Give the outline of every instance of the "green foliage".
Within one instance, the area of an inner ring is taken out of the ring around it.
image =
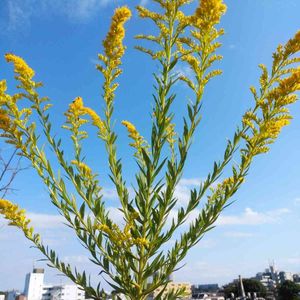
[[[245,293],[251,292],[250,293],[256,292],[254,293],[256,293],[258,297],[265,297],[267,293],[267,291],[263,284],[259,281],[254,279],[243,279],[243,283],[245,291]],[[234,293],[235,297],[239,295],[239,286],[238,282],[233,282],[228,284],[223,287],[223,291],[225,294],[225,298],[229,298],[231,293]]]
[[[184,14],[184,6],[189,4],[190,0],[153,0],[158,6],[157,12],[138,6],[137,10],[141,18],[149,19],[155,27],[156,36],[140,35],[136,38],[146,42],[148,48],[140,45],[136,48],[149,55],[159,66],[158,72],[154,74],[153,110],[151,114],[151,138],[147,142],[129,121],[122,122],[127,129],[138,170],[135,175],[134,196],[130,197],[116,145],[117,135],[113,127],[115,92],[118,87],[116,80],[121,73],[121,61],[125,48],[122,43],[125,33],[124,24],[132,14],[126,6],[116,9],[109,32],[103,43],[104,54],[99,54],[97,69],[103,74],[103,88],[104,112],[102,118],[92,109],[84,105],[82,98],[78,97],[70,104],[63,127],[68,130],[73,146],[73,155],[64,153],[63,142],[53,132],[49,116],[50,100],[39,95],[39,89],[43,84],[34,81],[34,72],[23,59],[13,54],[6,54],[6,60],[14,64],[16,78],[19,82],[17,94],[8,94],[5,80],[0,81],[0,130],[5,141],[15,146],[19,153],[29,160],[47,188],[52,202],[83,245],[90,252],[90,260],[99,267],[99,272],[104,275],[115,292],[124,294],[128,299],[144,300],[159,287],[166,291],[170,275],[180,267],[189,250],[201,240],[206,232],[212,229],[221,212],[244,181],[255,156],[267,152],[270,144],[276,140],[283,126],[287,125],[291,117],[287,107],[297,100],[296,92],[300,89],[300,70],[297,66],[300,60],[296,55],[300,50],[300,31],[283,46],[279,46],[273,56],[273,64],[270,70],[263,66],[258,89],[250,88],[254,98],[254,106],[246,112],[239,126],[228,141],[221,159],[213,164],[211,171],[198,187],[190,191],[190,198],[186,206],[180,206],[175,194],[175,189],[182,175],[195,132],[201,120],[201,105],[206,84],[222,72],[213,67],[222,57],[216,53],[220,45],[218,38],[225,32],[217,27],[226,8],[222,0],[202,0],[193,14],[188,16]],[[92,286],[90,276],[63,262],[55,251],[44,245],[39,234],[34,232],[22,209],[6,200],[0,199],[0,214],[10,221],[10,225],[19,227],[44,255],[50,264],[84,289],[91,299],[103,299],[103,291],[100,284]],[[111,217],[103,199],[102,190],[98,176],[86,162],[82,141],[88,138],[87,124],[96,127],[98,137],[104,143],[108,158],[109,176],[116,189],[120,203],[120,209],[123,214],[123,225],[116,224]],[[176,83],[182,83],[192,91],[194,98],[188,102],[181,132],[175,130],[173,107],[176,96],[175,89]],[[184,289],[167,291],[165,295],[158,295],[155,299],[175,299],[185,294]],[[177,64],[185,64],[191,69],[191,76],[183,76],[175,72]],[[55,155],[61,170],[56,170],[52,161],[48,158],[44,140]],[[186,230],[183,225],[194,209],[201,209],[196,218]],[[168,242],[176,236],[181,233],[173,246]],[[226,178],[222,177],[225,169],[231,174]],[[169,227],[170,213],[176,211]],[[35,124],[32,114],[40,120]]]
[[[300,298],[300,285],[291,281],[287,280],[278,287],[278,294],[279,300],[299,300]]]

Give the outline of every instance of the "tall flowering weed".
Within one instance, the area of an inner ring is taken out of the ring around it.
[[[109,31],[103,42],[103,52],[98,55],[99,61],[97,68],[103,76],[103,92],[104,112],[102,116],[92,108],[86,107],[82,98],[78,97],[71,102],[65,114],[66,121],[63,126],[70,135],[74,150],[72,159],[67,159],[62,147],[62,142],[53,134],[49,116],[51,105],[48,98],[39,96],[40,82],[34,81],[35,71],[20,57],[11,53],[5,55],[6,61],[14,66],[15,77],[19,84],[17,94],[8,94],[6,80],[0,81],[0,123],[1,137],[7,142],[17,148],[20,154],[29,160],[48,190],[51,200],[81,242],[89,251],[91,261],[97,265],[115,292],[124,294],[128,299],[143,300],[159,288],[163,287],[154,299],[176,299],[185,295],[185,289],[172,290],[166,289],[170,276],[180,264],[190,249],[200,241],[205,233],[210,230],[229,200],[244,182],[254,158],[258,155],[268,152],[270,146],[277,138],[283,127],[289,124],[292,117],[287,106],[297,101],[297,93],[300,89],[300,31],[284,45],[279,45],[273,56],[273,64],[269,71],[265,65],[259,65],[262,71],[259,82],[259,88],[250,87],[254,100],[251,108],[245,112],[238,128],[226,145],[222,159],[214,163],[211,171],[198,187],[190,191],[190,197],[186,206],[177,209],[170,226],[166,226],[171,213],[179,204],[175,194],[175,189],[183,174],[183,170],[195,132],[200,122],[201,105],[206,83],[223,72],[213,66],[223,58],[217,53],[221,45],[218,40],[225,32],[218,26],[227,8],[222,0],[201,0],[193,15],[186,15],[184,7],[190,4],[191,0],[154,0],[159,9],[153,12],[142,6],[137,7],[139,18],[152,20],[156,35],[139,34],[135,37],[142,43],[135,48],[150,56],[161,69],[154,75],[155,85],[153,110],[151,114],[151,132],[149,141],[144,138],[134,124],[127,120],[121,122],[126,127],[138,169],[133,197],[130,192],[123,176],[122,161],[118,155],[116,144],[117,136],[112,125],[114,108],[115,93],[118,88],[117,78],[122,74],[121,63],[126,49],[123,43],[125,35],[125,24],[133,14],[127,6],[120,7],[115,10]],[[35,232],[24,210],[7,200],[0,199],[0,212],[10,223],[23,231],[25,236],[43,253],[52,265],[85,290],[86,294],[93,299],[106,299],[101,285],[93,286],[86,272],[80,272],[69,264],[62,261],[56,252],[43,243],[39,234]],[[88,138],[87,125],[96,126],[98,138],[105,144],[111,179],[116,189],[123,217],[124,227],[120,227],[110,216],[103,200],[102,188],[99,183],[98,176],[86,162],[82,143]],[[181,133],[176,131],[172,109],[175,97],[174,87],[179,81],[195,95],[193,101],[188,104]],[[55,171],[41,144],[41,138],[36,129],[38,125],[42,126],[45,137],[60,166],[59,172]],[[186,229],[181,228],[193,210],[198,209],[201,200],[205,202],[196,218]],[[188,76],[174,73],[174,69],[178,63],[187,65],[191,71]],[[227,167],[231,174],[220,182],[220,177]],[[173,245],[168,244],[178,231],[182,232]],[[67,180],[75,187],[71,191],[67,187]],[[38,116],[39,124],[34,123],[32,116]]]

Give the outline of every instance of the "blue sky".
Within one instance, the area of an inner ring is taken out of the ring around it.
[[[291,108],[294,119],[291,125],[285,129],[268,154],[258,157],[253,164],[246,182],[234,197],[235,203],[225,210],[216,227],[193,249],[185,260],[186,266],[174,275],[174,279],[196,283],[226,283],[240,274],[245,277],[253,275],[267,266],[269,260],[275,260],[279,269],[300,273],[300,242],[299,238],[300,212],[300,107],[298,103]],[[63,113],[75,96],[82,96],[86,103],[100,112],[103,106],[101,99],[101,76],[95,69],[96,58],[109,25],[110,16],[117,5],[127,4],[133,8],[140,1],[104,0],[1,0],[0,15],[0,53],[2,58],[5,52],[13,52],[23,57],[36,71],[38,80],[42,80],[45,86],[41,93],[50,97],[54,105],[52,116],[55,131],[68,139],[66,132],[60,128],[64,120]],[[300,28],[299,18],[300,4],[299,0],[245,0],[241,1],[227,0],[228,10],[221,23],[227,32],[222,39],[223,46],[220,51],[224,58],[220,65],[225,74],[209,84],[204,97],[202,113],[203,117],[186,165],[184,177],[178,186],[177,194],[183,203],[187,198],[189,189],[198,183],[210,170],[214,160],[221,158],[227,137],[231,137],[245,110],[253,104],[249,89],[250,85],[257,85],[259,72],[257,65],[262,62],[270,66],[272,53],[279,43],[283,43]],[[125,174],[129,184],[133,179],[134,162],[131,158],[132,151],[128,146],[127,134],[119,121],[126,119],[132,121],[145,137],[149,136],[149,118],[153,78],[151,74],[158,68],[149,58],[133,49],[136,42],[133,38],[135,34],[149,31],[148,23],[140,22],[135,12],[127,27],[126,43],[127,51],[123,61],[124,74],[120,78],[120,88],[117,94],[115,113],[119,150],[123,157]],[[28,169],[21,174],[13,184],[17,191],[6,197],[18,203],[27,210],[38,231],[44,234],[45,240],[51,247],[60,251],[63,258],[96,275],[98,270],[89,264],[86,254],[70,231],[63,226],[55,209],[51,205],[45,189],[33,170]],[[34,261],[42,257],[14,227],[0,227],[0,290],[23,287],[25,274],[30,271]],[[99,173],[101,182],[104,187],[106,201],[116,219],[120,219],[116,209],[118,202],[107,175],[108,171],[104,149],[101,141],[91,138],[84,147],[89,161]],[[189,93],[185,88],[177,85],[178,98],[175,102],[177,116],[177,128],[180,129],[181,119]],[[0,58],[1,78],[9,79],[9,87],[14,87],[12,69]],[[46,281],[54,283],[66,281],[63,277],[57,277],[57,272],[46,267]],[[1,144],[3,151],[10,152],[8,146]],[[152,7],[151,1],[142,0],[145,5]],[[38,266],[44,266],[39,262],[34,263]],[[69,149],[67,140],[65,146]]]

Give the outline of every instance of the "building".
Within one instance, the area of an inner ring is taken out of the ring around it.
[[[35,268],[32,273],[28,273],[26,276],[25,281],[24,295],[27,298],[20,298],[17,300],[85,300],[85,292],[79,288],[79,286],[73,284],[57,285],[44,285],[44,269]],[[7,300],[15,300],[17,295],[16,294],[11,297],[13,298]]]
[[[54,286],[48,285],[50,286],[44,286],[41,300],[84,300],[85,298],[85,292],[81,290],[78,286],[74,285],[60,285]]]
[[[172,281],[168,283],[162,295],[162,297],[166,295],[167,293],[172,291],[172,290],[176,291],[183,288],[185,289],[185,295],[187,295],[183,298],[181,299],[190,299],[192,295],[191,283],[177,283]],[[155,297],[162,291],[163,287],[158,287],[153,293],[153,297]]]
[[[5,295],[1,294],[0,295],[0,300],[5,300]]]
[[[293,280],[295,283],[299,283],[300,285],[300,273],[297,273],[293,275]]]
[[[197,285],[192,285],[192,296],[197,295],[201,293],[217,293],[219,291],[219,287],[218,284],[199,284]]]
[[[282,283],[288,280],[291,281],[293,281],[293,274],[290,272],[286,272],[282,271],[280,272],[279,273],[279,279],[280,283]]]
[[[8,291],[7,294],[6,298],[4,299],[9,300],[15,300],[20,294],[21,293],[15,290],[11,290],[13,291]]]
[[[257,273],[255,279],[259,280],[268,290],[272,290],[275,289],[280,282],[280,278],[279,273],[276,269],[274,263],[272,264],[270,264],[269,268],[265,269],[265,272],[263,272]]]
[[[26,276],[25,281],[24,295],[26,296],[28,300],[41,300],[42,298],[43,289],[44,281],[44,269],[36,268],[34,268],[32,273],[28,273]]]

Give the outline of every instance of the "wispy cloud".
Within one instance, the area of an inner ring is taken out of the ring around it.
[[[89,263],[90,261],[88,257],[89,256],[81,255],[72,255],[68,256],[64,256],[62,260],[63,261],[67,263],[78,264],[82,264]]]
[[[29,28],[32,17],[37,17],[42,18],[43,16],[56,15],[66,16],[68,20],[72,22],[87,22],[97,14],[99,10],[110,3],[112,1],[106,0],[42,0],[44,1],[36,0],[6,0],[7,18],[7,28],[10,30],[18,30],[24,28]]]
[[[278,209],[265,212],[259,212],[255,211],[250,208],[246,208],[244,212],[242,214],[238,215],[221,215],[216,223],[218,225],[257,225],[275,223],[279,221],[280,221],[281,217],[286,214],[290,212],[287,208]]]
[[[300,198],[295,198],[294,201],[294,205],[299,206],[300,206]]]
[[[253,233],[244,232],[238,231],[227,231],[229,232],[225,232],[224,235],[225,237],[238,238],[247,238],[255,236]]]
[[[199,178],[192,178],[186,179],[188,178],[184,178],[180,180],[177,186],[175,191],[175,195],[178,199],[179,203],[177,204],[182,205],[186,205],[188,202],[190,198],[190,192],[191,188],[195,187],[200,185],[201,181],[201,179]]]
[[[149,0],[141,0],[139,4],[139,5],[144,6],[146,6],[149,2]]]
[[[65,227],[64,223],[63,225],[64,219],[61,215],[53,215],[47,214],[33,213],[31,212],[27,214],[28,217],[31,221],[34,227],[38,229],[55,229]]]
[[[286,261],[288,264],[295,265],[299,265],[300,263],[300,256],[296,257],[292,257],[287,259]]]

